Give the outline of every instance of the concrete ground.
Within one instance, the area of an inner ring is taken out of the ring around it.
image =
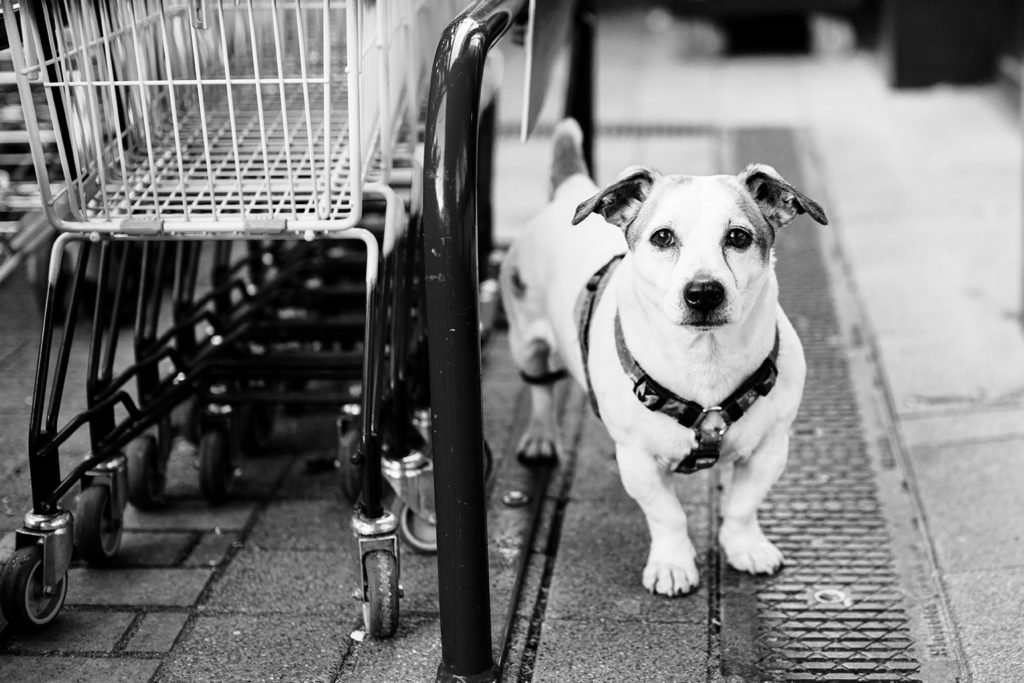
[[[913,620],[918,660],[949,659],[953,666],[901,680],[1013,681],[1024,673],[1024,539],[1021,534],[1024,430],[1024,341],[1021,336],[1021,144],[1017,118],[994,86],[891,92],[872,58],[846,50],[810,57],[722,59],[694,54],[695,27],[659,15],[627,14],[603,17],[599,26],[597,177],[606,182],[627,164],[650,163],[670,173],[736,172],[732,133],[753,128],[785,130],[799,139],[807,191],[823,200],[832,222],[818,237],[841,327],[832,344],[848,360],[865,436],[892,466],[878,466],[874,477],[894,544],[893,554],[909,600],[925,605]],[[124,568],[100,570],[74,565],[68,604],[59,623],[36,637],[0,632],[0,680],[431,680],[440,658],[436,585],[431,558],[403,552],[403,617],[398,639],[385,643],[361,639],[359,607],[347,597],[355,582],[347,508],[325,463],[333,454],[333,425],[328,416],[282,417],[272,450],[243,464],[247,478],[237,502],[212,510],[200,505],[186,447],[178,454],[171,508],[158,514],[129,514]],[[571,454],[549,485],[519,604],[500,602],[508,592],[515,520],[495,501],[492,521],[495,636],[512,610],[505,680],[721,680],[732,654],[714,641],[721,600],[729,606],[730,574],[716,584],[714,481],[707,474],[680,480],[707,581],[693,597],[658,601],[640,589],[639,572],[647,542],[641,516],[618,484],[608,439],[575,389],[563,395],[564,435]],[[0,285],[0,379],[0,532],[16,529],[29,498],[24,448],[38,318],[21,277]],[[546,196],[547,142],[540,136],[526,145],[502,137],[496,179],[497,235],[506,240]],[[519,476],[509,455],[524,407],[499,334],[488,353],[484,392],[488,436],[499,457],[495,499]],[[520,60],[509,46],[501,120],[510,123],[518,117]]]

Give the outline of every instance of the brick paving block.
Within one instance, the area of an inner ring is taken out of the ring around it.
[[[403,544],[400,548],[400,574],[399,581],[404,590],[404,595],[401,599],[400,609],[406,611],[437,612],[439,608],[438,601],[438,589],[437,560],[436,555],[419,554],[414,552],[407,546]]]
[[[948,574],[944,577],[963,646],[974,680],[997,682],[1020,680],[1024,665],[1024,651],[1021,647],[1021,634],[1024,630],[1024,613],[1021,609],[1022,600],[1020,596],[1024,595],[1024,574],[1018,566],[994,571],[978,571]]]
[[[707,572],[706,561],[708,518],[706,507],[688,507],[690,535],[697,552],[697,563],[701,573],[701,583],[694,593],[674,598],[651,595],[642,587],[641,578],[649,547],[649,537],[645,520],[639,509],[630,514],[610,513],[603,504],[581,500],[568,505],[550,591],[547,613],[550,618],[640,620],[692,622],[707,623]]]
[[[547,619],[543,626],[533,674],[533,681],[704,681],[707,676],[707,622],[687,623],[620,622],[609,620],[588,619],[583,621]]]
[[[332,614],[355,613],[359,605],[349,597],[357,582],[352,552],[336,551],[263,551],[247,548],[237,555],[214,587],[206,607],[211,611],[225,611],[252,613],[326,613]]]
[[[359,681],[363,683],[385,683],[423,681],[434,681],[441,658],[439,618],[421,615],[401,615],[398,631],[394,638],[386,640],[363,639],[361,643],[350,640],[350,649],[342,664],[340,681]],[[356,630],[361,634],[361,622]]]
[[[189,545],[193,544],[194,534],[182,532],[168,532],[160,533],[127,531],[123,535],[120,549],[117,556],[118,562],[121,566],[172,566],[185,552]]]
[[[929,522],[931,534],[943,569],[954,572],[1024,566],[1024,537],[1019,524],[1000,523],[996,520],[1018,520],[1024,517],[1024,501],[1020,494],[1024,481],[1024,472],[1019,464],[1024,441],[1020,438],[1006,441],[914,449],[914,466]]]
[[[237,534],[231,533],[207,533],[202,535],[201,539],[183,563],[187,567],[211,567],[220,564],[230,547],[238,538]]]
[[[235,464],[240,472],[240,476],[236,483],[236,495],[240,497],[260,497],[269,493],[277,484],[286,471],[293,463],[293,453],[268,453],[252,457],[241,457]]]
[[[248,539],[248,544],[271,550],[333,550],[342,547],[354,547],[353,535],[350,526],[352,515],[351,505],[335,500],[287,500],[272,503],[263,512]]]
[[[11,656],[0,658],[0,680],[27,683],[60,681],[61,683],[130,682],[150,680],[160,664],[159,660],[122,658],[88,658],[64,657]]]
[[[176,639],[187,621],[189,614],[182,612],[151,612],[144,615],[137,629],[126,646],[126,651],[151,652],[169,652]]]
[[[344,650],[347,631],[333,615],[302,614],[296,615],[253,616],[247,615],[199,616],[168,656],[155,681],[333,681]]]
[[[125,510],[124,524],[126,530],[184,530],[211,531],[217,529],[224,531],[239,531],[246,525],[257,504],[253,501],[238,500],[214,507],[207,504],[204,500],[196,498],[173,499],[160,509],[147,512],[140,511],[129,505]]]
[[[110,652],[136,616],[134,612],[76,611],[65,610],[49,627],[34,633],[12,635],[7,641],[5,650],[40,652],[62,651]]]
[[[67,603],[73,605],[192,606],[209,579],[212,570],[204,569],[162,569],[117,568],[105,569],[79,567],[70,569]]]

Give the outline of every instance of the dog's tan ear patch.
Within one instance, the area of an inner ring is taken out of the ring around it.
[[[763,164],[751,164],[737,177],[750,194],[771,226],[777,229],[788,223],[800,214],[805,213],[822,225],[828,225],[828,220],[822,207],[816,202],[799,191],[786,181],[773,167]]]
[[[592,213],[598,213],[608,222],[626,230],[639,213],[641,207],[649,194],[657,176],[656,172],[642,167],[635,167],[626,171],[619,179],[590,198],[579,204],[572,221],[573,226],[578,224]]]

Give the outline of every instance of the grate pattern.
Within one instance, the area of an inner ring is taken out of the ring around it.
[[[303,92],[301,85],[289,85],[283,95],[265,88],[262,117],[254,88],[248,88],[234,100],[232,113],[227,106],[210,107],[203,121],[196,112],[181,119],[177,128],[169,125],[157,131],[149,145],[108,156],[110,162],[95,184],[97,192],[88,203],[89,218],[138,215],[243,214],[338,219],[351,211],[350,165],[344,87],[340,87],[330,117],[324,117],[323,94]],[[327,159],[325,136],[332,141]]]
[[[764,530],[784,551],[788,564],[778,576],[752,581],[757,621],[751,652],[759,680],[814,681],[922,681],[906,604],[880,499],[841,339],[817,226],[807,219],[789,225],[777,244],[782,304],[801,336],[808,364],[808,376],[802,407],[792,437],[789,466],[761,511]],[[800,187],[798,162],[782,172]],[[782,136],[790,145],[789,156],[795,160],[792,133]]]

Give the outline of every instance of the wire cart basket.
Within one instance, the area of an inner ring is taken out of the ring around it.
[[[415,541],[415,529],[432,522],[427,401],[422,359],[421,270],[417,238],[420,191],[414,139],[429,52],[453,10],[449,3],[423,0],[42,0],[30,3],[0,0],[45,215],[60,234],[52,248],[29,430],[29,454],[33,507],[16,535],[17,550],[0,575],[0,606],[12,626],[29,629],[50,624],[63,607],[72,553],[93,564],[116,563],[125,505],[157,509],[163,504],[167,462],[176,436],[195,443],[201,492],[212,505],[228,500],[235,486],[238,453],[258,449],[267,438],[277,406],[316,403],[337,410],[344,489],[356,502],[352,525],[357,539],[364,618],[370,636],[394,635],[398,620],[399,532]],[[77,349],[86,349],[85,397],[73,396],[68,381]],[[39,134],[42,120],[51,121],[60,163],[48,159]],[[384,505],[384,476],[404,503],[398,516]],[[84,460],[61,455],[76,439],[86,443]],[[80,487],[73,516],[64,506],[76,484]],[[76,347],[76,327],[88,330],[87,344]]]

